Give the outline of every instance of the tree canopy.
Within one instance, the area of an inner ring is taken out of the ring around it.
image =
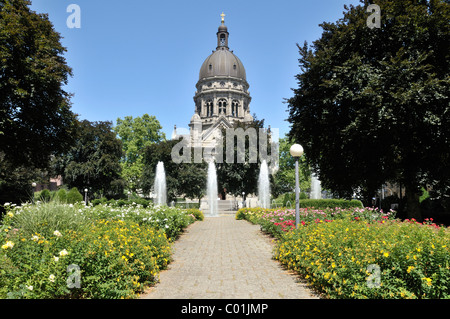
[[[217,173],[219,188],[219,193],[226,189],[226,193],[236,196],[240,196],[245,192],[245,197],[250,194],[257,194],[258,188],[258,181],[261,163],[260,152],[260,138],[259,129],[264,129],[264,120],[258,120],[254,114],[254,121],[250,123],[246,123],[236,122],[233,129],[237,132],[237,129],[242,129],[244,133],[249,132],[249,129],[254,129],[256,140],[254,141],[256,147],[250,147],[250,138],[254,138],[249,134],[246,133],[243,146],[245,146],[243,156],[244,161],[240,164],[239,160],[241,147],[239,145],[240,142],[237,136],[234,136],[234,141],[229,143],[234,146],[232,152],[234,160],[224,158],[223,163],[216,163]],[[226,129],[222,130],[223,146],[226,147],[228,143]],[[267,137],[267,146],[268,156],[271,150],[270,139]],[[230,153],[227,148],[223,153]]]
[[[128,188],[134,191],[139,187],[140,179],[143,172],[143,150],[148,146],[161,141],[165,140],[165,135],[162,131],[161,133],[162,127],[156,117],[145,114],[141,117],[132,118],[132,116],[128,116],[123,119],[117,119],[117,123],[114,130],[122,142],[124,153],[124,155],[121,161],[122,171],[122,177],[126,182]]]
[[[74,143],[76,124],[76,115],[71,111],[70,96],[63,88],[72,74],[72,70],[66,63],[64,56],[66,50],[61,43],[61,37],[54,29],[46,14],[38,14],[30,9],[30,1],[22,0],[0,0],[0,195],[0,202],[19,202],[31,199],[31,183],[36,182],[47,174],[51,157],[62,153]]]
[[[76,117],[70,109],[70,94],[64,91],[63,86],[71,75],[71,68],[67,66],[63,53],[67,50],[61,45],[61,37],[54,29],[46,14],[38,14],[29,9],[30,1],[22,0],[0,0],[0,151],[3,155],[3,160],[7,161],[16,166],[24,165],[42,168],[48,167],[50,155],[61,153],[72,144]]]
[[[289,141],[288,137],[284,137],[279,139],[279,170],[273,175],[273,182],[271,186],[272,195],[276,197],[282,194],[296,191],[295,190],[295,158],[290,155],[290,147],[294,144]],[[304,157],[299,158],[299,177],[300,189],[303,193],[309,191],[311,187],[311,173]]]
[[[450,108],[449,103],[450,5],[448,1],[438,0],[423,1],[417,0],[394,1],[380,0],[376,2],[381,7],[381,28],[368,28],[367,23],[369,1],[361,1],[363,5],[346,7],[343,18],[335,23],[322,23],[323,34],[311,47],[306,43],[299,47],[301,73],[297,75],[298,88],[294,89],[294,96],[288,100],[289,120],[292,126],[289,136],[301,142],[305,150],[305,157],[314,172],[318,173],[323,185],[341,196],[349,197],[359,189],[366,198],[371,197],[378,188],[387,181],[403,184],[406,189],[409,216],[420,220],[419,201],[420,187],[428,184],[441,196],[450,196],[448,161],[450,157]]]
[[[95,194],[96,197],[119,197],[123,195],[124,183],[120,176],[121,171],[120,160],[123,154],[121,141],[116,136],[112,129],[112,122],[90,122],[85,120],[81,122],[80,121],[76,144],[62,156],[54,160],[55,173],[63,176],[64,183],[70,188],[75,187],[81,190],[88,188],[90,194]]]

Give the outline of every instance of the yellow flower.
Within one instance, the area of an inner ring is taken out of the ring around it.
[[[407,273],[409,273],[416,267],[412,266],[409,266],[407,270]]]
[[[425,277],[420,279],[425,280],[426,280],[426,284],[429,286],[433,285],[432,284],[431,281],[432,283],[432,279],[430,278]]]
[[[383,257],[388,257],[389,255],[388,251],[387,253],[386,251],[383,255],[385,256]]]
[[[12,249],[14,247],[14,243],[10,241],[6,242],[2,247],[2,249]]]

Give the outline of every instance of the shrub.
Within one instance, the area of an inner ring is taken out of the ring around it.
[[[281,263],[296,271],[305,278],[316,288],[331,298],[450,298],[450,291],[448,283],[450,279],[450,235],[448,230],[434,225],[430,226],[411,222],[387,221],[383,223],[369,223],[347,219],[340,219],[332,222],[310,223],[299,229],[285,233],[277,245],[275,256]],[[369,285],[374,278],[373,269],[379,269],[379,288]]]
[[[39,200],[41,201],[48,202],[50,201],[52,196],[51,197],[51,192],[47,189],[45,189],[41,191],[39,195]]]
[[[158,270],[165,268],[170,260],[170,245],[164,233],[145,226],[140,226],[130,221],[113,221],[99,220],[91,224],[87,229],[79,231],[70,230],[57,235],[44,236],[40,234],[36,234],[32,237],[19,231],[9,238],[14,244],[13,248],[7,250],[6,255],[12,263],[18,267],[19,276],[9,283],[7,296],[11,298],[80,298],[94,298],[98,299],[127,298],[133,297],[137,292],[142,291],[144,285],[155,283]],[[77,265],[81,271],[81,288],[67,289],[67,269],[68,265]]]
[[[71,205],[62,205],[56,202],[49,202],[35,205],[25,204],[16,208],[13,212],[9,212],[12,216],[8,222],[8,224],[15,228],[20,229],[25,235],[30,237],[36,234],[41,234],[44,236],[49,236],[56,230],[61,231],[78,230],[84,227],[89,223],[89,219],[81,213],[78,207]]]
[[[67,203],[75,204],[75,203],[83,201],[83,197],[76,187],[73,188],[68,191],[70,192],[67,192]]]
[[[203,212],[198,209],[195,209],[191,208],[193,209],[187,209],[183,210],[188,214],[190,214],[194,215],[195,219],[199,221],[203,221],[204,220],[204,216]]]
[[[91,203],[94,207],[95,206],[102,204],[105,204],[107,201],[108,200],[104,197],[103,197],[99,199],[95,199],[91,201]]]
[[[132,298],[147,285],[155,284],[160,269],[165,269],[170,261],[171,243],[190,223],[195,222],[195,211],[186,211],[176,208],[162,207],[146,209],[139,205],[112,207],[107,205],[87,206],[83,204],[61,204],[51,202],[35,205],[25,204],[19,207],[7,206],[7,213],[4,217],[0,226],[0,298],[94,298],[98,299],[113,298]],[[70,265],[77,265],[81,271],[81,287],[70,289],[67,285],[68,273],[66,268]]]
[[[357,200],[332,199],[304,199],[306,200],[301,200],[300,199],[299,204],[301,208],[314,208],[318,209],[323,208],[333,208],[337,207],[342,208],[348,208],[355,207],[362,208],[363,206],[362,202]]]
[[[55,195],[54,199],[60,203],[66,203],[67,201],[67,193],[65,189],[62,188],[56,192]]]

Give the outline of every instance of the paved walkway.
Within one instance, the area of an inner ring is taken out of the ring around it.
[[[216,218],[207,218],[190,226],[174,245],[173,262],[169,265],[169,269],[160,273],[160,282],[140,297],[144,299],[293,299],[317,299],[303,284],[298,282],[295,276],[284,270],[278,262],[272,259],[273,244],[271,239],[262,234],[257,225],[253,225],[246,221],[236,220],[234,215],[223,215]]]

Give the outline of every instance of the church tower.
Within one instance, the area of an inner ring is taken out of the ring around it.
[[[196,86],[197,90],[194,97],[195,107],[195,113],[189,124],[192,138],[201,141],[203,147],[209,146],[213,147],[217,131],[223,128],[232,128],[234,123],[239,122],[252,122],[253,118],[250,113],[250,107],[251,97],[249,91],[249,85],[246,78],[246,72],[243,64],[239,58],[229,49],[229,34],[227,26],[225,26],[225,14],[222,13],[222,22],[218,29],[217,36],[217,46],[215,51],[206,59],[201,67],[199,75],[199,80]]]

